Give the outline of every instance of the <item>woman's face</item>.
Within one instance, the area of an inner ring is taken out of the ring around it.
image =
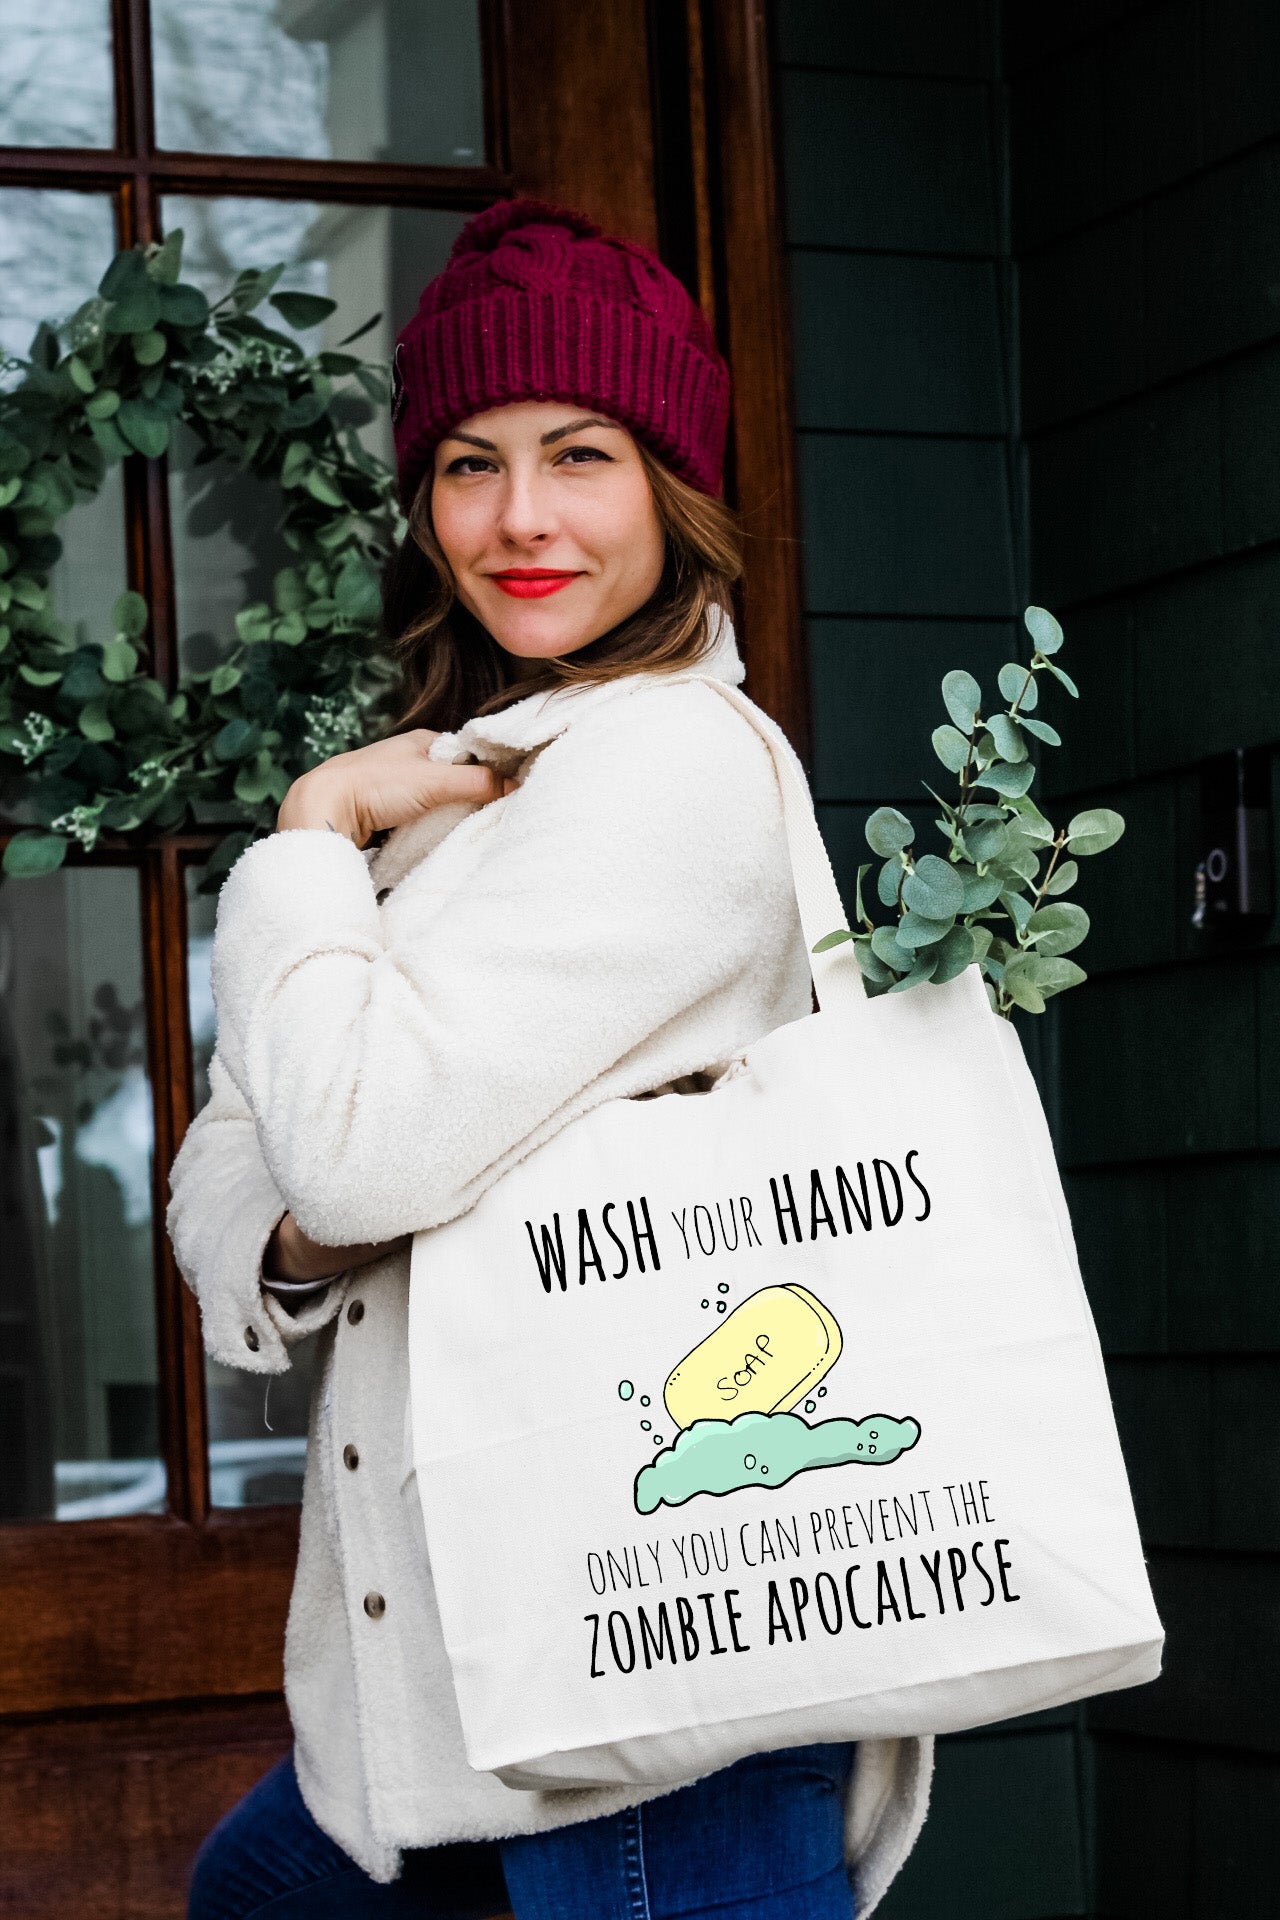
[[[459,599],[508,653],[529,663],[571,654],[616,627],[647,602],[659,585],[664,563],[664,537],[639,451],[628,430],[587,408],[556,402],[520,402],[473,416],[460,424],[436,449],[431,507],[434,534],[452,570]]]

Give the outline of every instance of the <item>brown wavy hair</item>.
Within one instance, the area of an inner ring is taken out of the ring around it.
[[[636,442],[665,538],[665,562],[659,585],[647,603],[615,628],[566,657],[548,659],[538,673],[516,680],[511,657],[457,598],[454,577],[435,537],[431,518],[432,470],[421,481],[410,508],[408,533],[386,567],[383,582],[383,623],[386,647],[403,672],[399,714],[390,731],[395,735],[418,727],[451,732],[475,715],[494,713],[533,692],[604,682],[638,672],[655,674],[694,665],[712,650],[714,609],[730,612],[732,587],[742,571],[742,541],[736,517],[723,502],[697,491],[673,475],[645,446]]]

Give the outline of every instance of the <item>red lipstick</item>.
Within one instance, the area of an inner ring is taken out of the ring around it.
[[[500,590],[512,597],[529,599],[545,597],[566,587],[581,576],[579,572],[547,569],[511,569],[488,576]]]

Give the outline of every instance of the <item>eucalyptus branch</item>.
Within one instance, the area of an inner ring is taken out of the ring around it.
[[[850,941],[870,995],[948,982],[973,963],[980,967],[995,1011],[1008,1018],[1015,1007],[1042,1013],[1049,998],[1085,980],[1084,970],[1065,956],[1080,946],[1089,931],[1089,918],[1082,907],[1063,898],[1078,877],[1077,858],[1101,852],[1119,840],[1125,822],[1110,809],[1089,809],[1056,831],[1029,795],[1037,772],[1030,748],[1061,745],[1056,729],[1035,715],[1041,674],[1078,698],[1076,685],[1055,659],[1064,641],[1058,623],[1044,608],[1031,606],[1023,618],[1035,645],[1031,661],[1005,663],[997,679],[1007,706],[985,717],[982,691],[974,677],[959,669],[946,675],[941,687],[950,722],[934,730],[933,743],[938,759],[958,780],[955,806],[935,794],[944,816],[936,822],[947,841],[946,855],[914,854],[915,828],[897,808],[879,808],[866,823],[867,842],[884,863],[876,884],[877,896],[896,918],[878,926],[864,908],[862,889],[871,864],[858,869],[856,918],[861,930],[837,929],[815,944],[815,952]]]

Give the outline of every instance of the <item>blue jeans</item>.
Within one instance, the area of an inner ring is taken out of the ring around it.
[[[376,1884],[317,1826],[302,1802],[291,1757],[281,1760],[220,1823],[201,1848],[193,1873],[187,1920],[442,1920],[476,1920],[511,1907],[518,1920],[676,1920],[852,1920],[854,1907],[842,1851],[844,1797],[854,1753],[850,1745],[812,1745],[745,1759],[694,1784],[627,1810],[543,1833],[489,1843],[462,1843],[406,1852],[401,1879],[390,1885]]]

